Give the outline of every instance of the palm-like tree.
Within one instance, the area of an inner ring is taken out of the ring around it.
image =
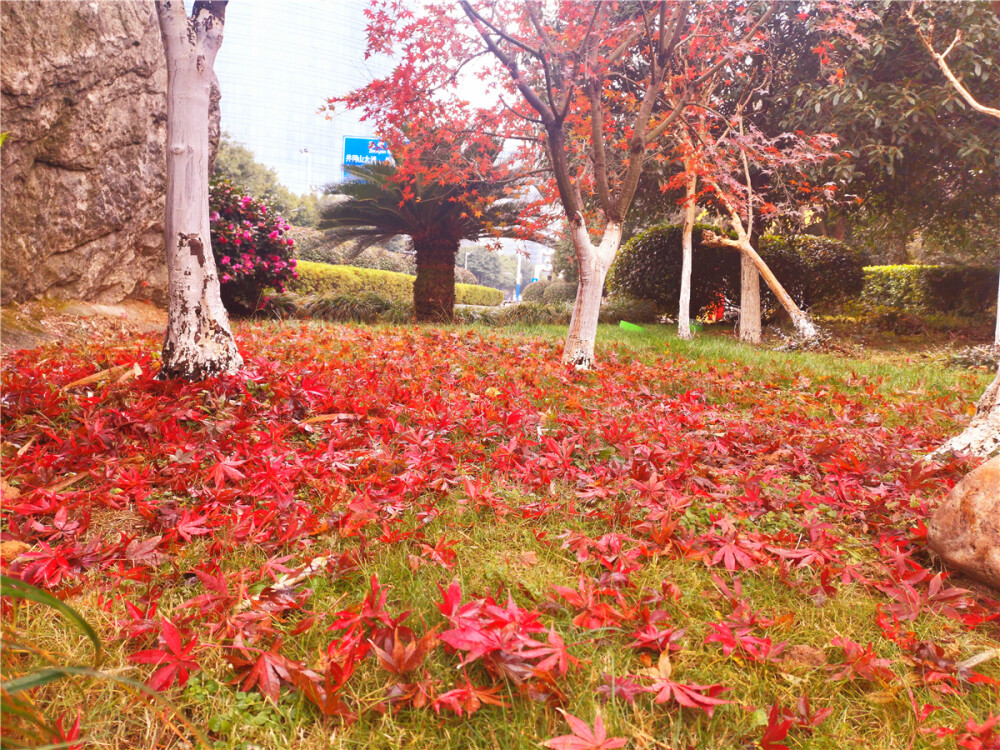
[[[476,179],[448,184],[419,178],[398,181],[398,167],[389,163],[349,166],[347,171],[355,179],[328,187],[327,194],[344,197],[323,210],[320,229],[327,229],[327,237],[336,242],[356,240],[355,252],[400,235],[409,235],[416,257],[416,279],[414,285],[414,313],[419,321],[450,321],[453,317],[455,298],[455,262],[461,239],[475,240],[485,236],[524,236],[517,226],[523,209],[518,202],[507,198],[514,183],[509,180]]]

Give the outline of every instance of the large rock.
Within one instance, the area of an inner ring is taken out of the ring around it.
[[[0,293],[3,302],[20,301],[43,295],[111,303],[130,297],[164,299],[167,279],[162,235],[165,180],[166,68],[152,1],[110,0],[83,2],[33,1],[0,4],[0,101],[3,131],[10,133],[2,149],[2,275]]]
[[[968,576],[1000,590],[1000,456],[996,456],[972,471],[957,484],[934,513],[928,526],[928,542],[947,564],[962,571]]]

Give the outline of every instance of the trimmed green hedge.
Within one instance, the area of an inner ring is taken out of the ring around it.
[[[831,238],[800,235],[790,237],[764,236],[757,246],[758,252],[791,296],[801,305],[808,307],[824,301],[856,295],[862,291],[864,255]],[[682,227],[668,224],[652,228],[633,237],[622,249],[608,276],[608,286],[612,294],[651,301],[662,311],[675,314],[679,304]],[[723,299],[738,300],[740,292],[740,255],[737,250],[702,246],[703,232],[710,230],[720,233],[720,229],[707,225],[696,225],[693,234],[691,305],[692,313],[717,304]],[[766,311],[777,310],[777,301],[761,279],[762,308]]]
[[[865,266],[862,302],[869,308],[891,308],[913,313],[935,312],[980,315],[996,304],[998,277],[996,268],[965,266],[908,265]]]
[[[543,300],[544,291],[552,282],[545,280],[540,280],[532,282],[525,286],[522,291],[521,300],[524,302],[530,302],[541,303]]]
[[[544,289],[542,295],[542,301],[546,304],[565,304],[574,302],[576,298],[577,288],[577,284],[561,280],[555,280],[548,284]]]
[[[358,296],[371,293],[391,302],[412,303],[414,277],[406,274],[348,266],[338,266],[300,260],[297,267],[299,278],[289,286],[292,292],[302,295],[314,294],[325,295]],[[504,298],[501,290],[476,285],[456,284],[456,304],[496,306],[502,304]]]
[[[504,300],[504,294],[502,290],[483,286],[457,283],[456,286],[456,304],[488,306],[498,306],[502,304]]]

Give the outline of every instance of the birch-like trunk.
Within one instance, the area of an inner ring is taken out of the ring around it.
[[[998,280],[998,292],[997,305],[996,322],[994,344],[996,348],[1000,349],[1000,280]]]
[[[562,361],[579,369],[589,369],[593,365],[595,343],[603,290],[606,277],[619,248],[622,234],[622,223],[607,222],[601,244],[595,247],[592,243],[581,218],[578,216],[570,222],[571,234],[576,251],[579,267],[578,289],[572,313]]]
[[[690,306],[693,245],[693,233],[696,211],[695,197],[697,185],[697,175],[692,172],[689,177],[686,187],[686,200],[682,239],[682,262],[680,296],[678,318],[678,337],[687,341],[692,338],[690,318]]]
[[[166,55],[168,76],[167,137],[167,168],[165,233],[169,288],[168,324],[162,355],[160,378],[177,377],[192,381],[239,371],[243,363],[230,329],[228,317],[220,297],[219,281],[210,241],[209,206],[209,113],[214,61],[222,42],[225,2],[195,2],[190,19],[181,0],[158,0],[156,6]]]
[[[984,457],[988,457],[1000,451],[1000,368],[997,375],[978,402],[976,412],[970,423],[962,433],[950,439],[930,455],[931,458],[943,458],[952,453],[966,453]]]
[[[712,232],[704,232],[702,243],[709,246],[733,248],[739,251],[750,260],[789,315],[798,334],[805,339],[810,340],[818,337],[818,331],[806,313],[799,308],[774,275],[767,265],[752,246],[741,222],[735,218],[730,222],[737,234],[736,240],[721,236]]]
[[[759,273],[752,261],[747,255],[741,254],[741,285],[739,331],[739,340],[746,342],[756,344],[761,342],[761,317]]]

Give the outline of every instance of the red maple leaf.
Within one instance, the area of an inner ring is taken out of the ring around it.
[[[565,676],[571,663],[574,667],[579,664],[579,660],[568,653],[567,647],[563,639],[554,629],[550,628],[547,639],[548,646],[532,639],[527,640],[525,644],[536,647],[519,652],[521,656],[527,658],[546,657],[534,667],[539,670],[548,671],[554,667],[558,667],[558,672],[561,676]]]
[[[450,690],[438,696],[431,705],[438,714],[443,707],[453,711],[459,716],[466,714],[470,715],[474,713],[485,704],[493,705],[505,708],[509,707],[497,695],[502,687],[483,688],[473,685],[466,676],[464,686]]]
[[[184,686],[188,680],[190,671],[199,668],[198,663],[192,659],[191,655],[198,646],[197,636],[184,644],[180,633],[174,624],[165,618],[161,618],[159,641],[161,648],[141,651],[128,657],[129,661],[156,665],[163,664],[150,678],[147,683],[153,690],[162,691],[177,682],[180,686]]]
[[[260,653],[254,658],[231,652],[227,659],[238,674],[229,684],[242,683],[239,688],[246,693],[257,687],[264,696],[277,703],[281,684],[290,684],[294,682],[293,674],[302,668],[278,653],[281,645],[281,639],[277,638],[268,651]]]
[[[238,470],[238,467],[246,463],[246,460],[238,460],[222,459],[207,471],[207,478],[215,483],[216,489],[221,489],[227,480],[239,480],[245,478],[245,474]]]
[[[622,737],[608,738],[602,716],[598,712],[595,716],[593,729],[584,721],[561,709],[558,709],[570,725],[572,734],[555,737],[543,742],[544,746],[553,750],[610,750],[623,747],[627,744],[627,739]]]

